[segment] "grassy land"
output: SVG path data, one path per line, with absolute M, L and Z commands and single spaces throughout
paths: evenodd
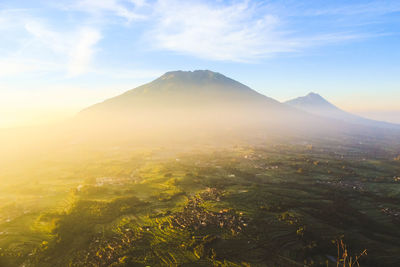
M 0 176 L 6 182 L 1 190 L 0 219 L 0 266 L 123 266 L 160 266 L 164 265 L 201 266 L 334 266 L 337 253 L 334 241 L 342 238 L 348 246 L 350 255 L 355 255 L 367 248 L 368 254 L 360 259 L 361 266 L 400 266 L 400 178 L 400 164 L 389 149 L 377 155 L 361 147 L 344 148 L 325 145 L 267 145 L 258 147 L 244 146 L 203 151 L 167 152 L 163 149 L 151 150 L 117 149 L 102 151 L 78 158 L 68 157 L 62 160 L 43 160 L 32 167 L 10 168 Z

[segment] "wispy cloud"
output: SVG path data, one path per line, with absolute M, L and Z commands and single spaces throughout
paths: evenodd
M 83 26 L 70 32 L 62 32 L 50 29 L 46 26 L 36 21 L 30 21 L 25 24 L 26 29 L 35 39 L 35 41 L 41 44 L 45 47 L 52 50 L 56 53 L 60 53 L 66 57 L 66 69 L 68 70 L 68 74 L 73 76 L 82 74 L 88 71 L 92 57 L 95 52 L 95 45 L 100 41 L 102 37 L 99 30 L 91 27 Z
M 281 1 L 230 0 L 226 1 L 209 1 L 193 0 L 189 1 L 169 0 L 66 0 L 55 6 L 47 7 L 63 14 L 68 21 L 62 28 L 58 19 L 51 16 L 48 9 L 44 16 L 31 14 L 26 10 L 0 10 L 0 34 L 9 41 L 8 51 L 3 43 L 0 49 L 10 53 L 5 56 L 0 54 L 3 59 L 3 66 L 10 63 L 10 68 L 3 73 L 29 72 L 38 69 L 30 63 L 23 64 L 24 57 L 63 66 L 65 72 L 70 76 L 75 76 L 96 71 L 92 64 L 98 51 L 105 51 L 108 47 L 101 47 L 100 41 L 115 42 L 108 34 L 117 30 L 123 25 L 126 37 L 139 46 L 144 51 L 167 51 L 215 61 L 255 62 L 271 57 L 289 53 L 298 53 L 317 46 L 360 40 L 383 35 L 383 32 L 363 32 L 359 26 L 364 22 L 371 21 L 371 16 L 377 16 L 388 13 L 400 11 L 400 4 L 395 1 L 385 1 L 385 5 L 378 1 L 368 1 L 362 4 L 349 4 L 329 5 L 324 2 L 314 5 L 291 0 Z M 310 23 L 309 17 L 318 17 L 317 21 L 324 26 Z M 340 28 L 336 26 L 337 20 L 331 16 L 339 16 L 341 20 Z M 350 25 L 351 21 L 356 21 L 358 26 Z
M 94 48 L 97 43 L 101 38 L 100 34 L 97 30 L 90 28 L 82 28 L 77 34 L 77 38 L 78 42 L 73 46 L 69 53 L 69 57 L 70 57 L 68 65 L 68 71 L 71 76 L 82 74 L 86 72 L 91 61 L 92 57 L 95 52 Z
M 298 44 L 285 38 L 285 34 L 277 29 L 280 24 L 280 18 L 271 14 L 258 14 L 256 5 L 252 5 L 247 1 L 226 5 L 212 5 L 198 1 L 184 2 L 172 0 L 161 0 L 156 3 L 154 17 L 156 21 L 153 30 L 149 32 L 148 39 L 154 39 L 150 42 L 155 44 L 155 48 L 168 50 L 180 53 L 192 55 L 203 58 L 218 60 L 244 61 L 262 56 L 268 56 L 276 53 L 292 51 Z
M 212 60 L 247 62 L 255 61 L 284 53 L 298 52 L 311 47 L 365 38 L 367 35 L 349 31 L 331 31 L 308 32 L 304 29 L 289 24 L 289 18 L 285 16 L 285 11 L 273 5 L 268 5 L 264 2 L 250 1 L 246 0 L 242 1 L 216 3 L 201 1 L 158 0 L 153 7 L 152 20 L 156 22 L 146 36 L 148 42 L 152 44 L 154 49 L 165 50 Z M 301 16 L 301 12 L 296 15 Z
M 102 16 L 109 14 L 124 18 L 129 22 L 136 20 L 141 20 L 146 18 L 147 16 L 138 12 L 137 9 L 146 5 L 146 0 L 80 0 L 78 1 L 74 1 L 65 7 L 70 10 L 75 10 L 89 13 Z
M 50 49 L 55 52 L 66 52 L 68 49 L 70 41 L 66 41 L 69 39 L 66 36 L 59 32 L 51 29 L 42 23 L 37 20 L 33 19 L 26 20 L 24 27 L 26 31 L 33 37 L 35 42 L 40 45 Z

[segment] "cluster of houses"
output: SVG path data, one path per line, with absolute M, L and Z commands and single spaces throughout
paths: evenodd
M 129 229 L 124 229 L 119 236 L 112 239 L 97 238 L 90 244 L 89 249 L 81 254 L 76 258 L 74 263 L 78 266 L 108 266 L 112 263 L 120 261 L 120 257 L 123 253 L 134 245 L 143 236 L 140 232 Z
M 253 165 L 254 169 L 263 170 L 275 170 L 279 169 L 279 166 L 277 165 L 271 165 L 267 162 L 253 162 Z
M 277 169 L 280 167 L 276 165 L 272 166 L 266 166 L 264 169 L 266 170 Z
M 245 159 L 255 160 L 260 159 L 264 158 L 263 157 L 261 154 L 249 153 L 251 154 L 247 154 L 243 156 Z
M 381 212 L 392 218 L 395 222 L 400 223 L 400 210 L 389 208 L 383 208 L 382 207 Z
M 220 201 L 220 198 L 223 193 L 224 192 L 215 188 L 207 188 L 207 189 L 199 194 L 201 200 L 206 201 Z
M 118 177 L 100 177 L 96 178 L 95 185 L 95 186 L 100 187 L 106 185 L 123 185 L 130 182 L 137 182 L 141 179 L 135 176 L 132 176 L 128 178 L 122 177 L 124 178 Z
M 286 223 L 291 225 L 295 224 L 299 224 L 300 223 L 299 219 L 295 216 L 295 214 L 288 212 L 284 212 L 278 216 L 278 220 Z M 304 230 L 305 229 L 301 230 L 304 231 Z
M 189 199 L 187 204 L 184 208 L 182 212 L 175 213 L 172 217 L 172 222 L 174 226 L 183 229 L 198 230 L 207 227 L 215 227 L 230 230 L 232 234 L 237 234 L 244 230 L 244 228 L 248 226 L 248 220 L 243 217 L 243 213 L 238 214 L 234 211 L 230 209 L 221 209 L 220 211 L 216 212 L 206 210 L 203 206 L 204 201 L 213 200 L 218 200 L 220 196 L 219 190 L 215 189 L 209 189 L 202 193 Z
M 363 191 L 365 191 L 364 186 L 362 182 L 354 181 L 346 181 L 340 180 L 338 181 L 317 181 L 317 183 L 322 184 L 348 189 L 350 189 L 362 192 Z

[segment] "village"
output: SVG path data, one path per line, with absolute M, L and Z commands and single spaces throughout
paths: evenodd
M 400 224 L 400 209 L 393 208 L 389 208 L 385 207 L 387 208 L 381 208 L 381 212 L 391 218 L 396 224 Z
M 243 213 L 241 212 L 237 214 L 233 209 L 222 209 L 217 212 L 209 211 L 202 206 L 205 201 L 219 201 L 221 192 L 214 188 L 208 188 L 206 191 L 189 199 L 182 212 L 175 213 L 172 217 L 173 226 L 185 229 L 189 229 L 192 231 L 196 231 L 202 228 L 208 227 L 208 228 L 212 227 L 224 229 L 230 231 L 234 236 L 244 230 L 244 228 L 248 226 L 248 219 L 244 218 Z
M 353 190 L 360 192 L 364 192 L 365 190 L 365 186 L 362 182 L 358 181 L 340 180 L 338 181 L 316 181 L 317 184 L 322 184 L 334 187 Z

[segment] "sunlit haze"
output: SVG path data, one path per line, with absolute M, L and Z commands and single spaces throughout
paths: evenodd
M 400 266 L 400 0 L 47 0 L 0 0 L 0 267 L 145 267 L 149 266 L 254 267 L 272 266 L 287 267 L 383 267 Z

